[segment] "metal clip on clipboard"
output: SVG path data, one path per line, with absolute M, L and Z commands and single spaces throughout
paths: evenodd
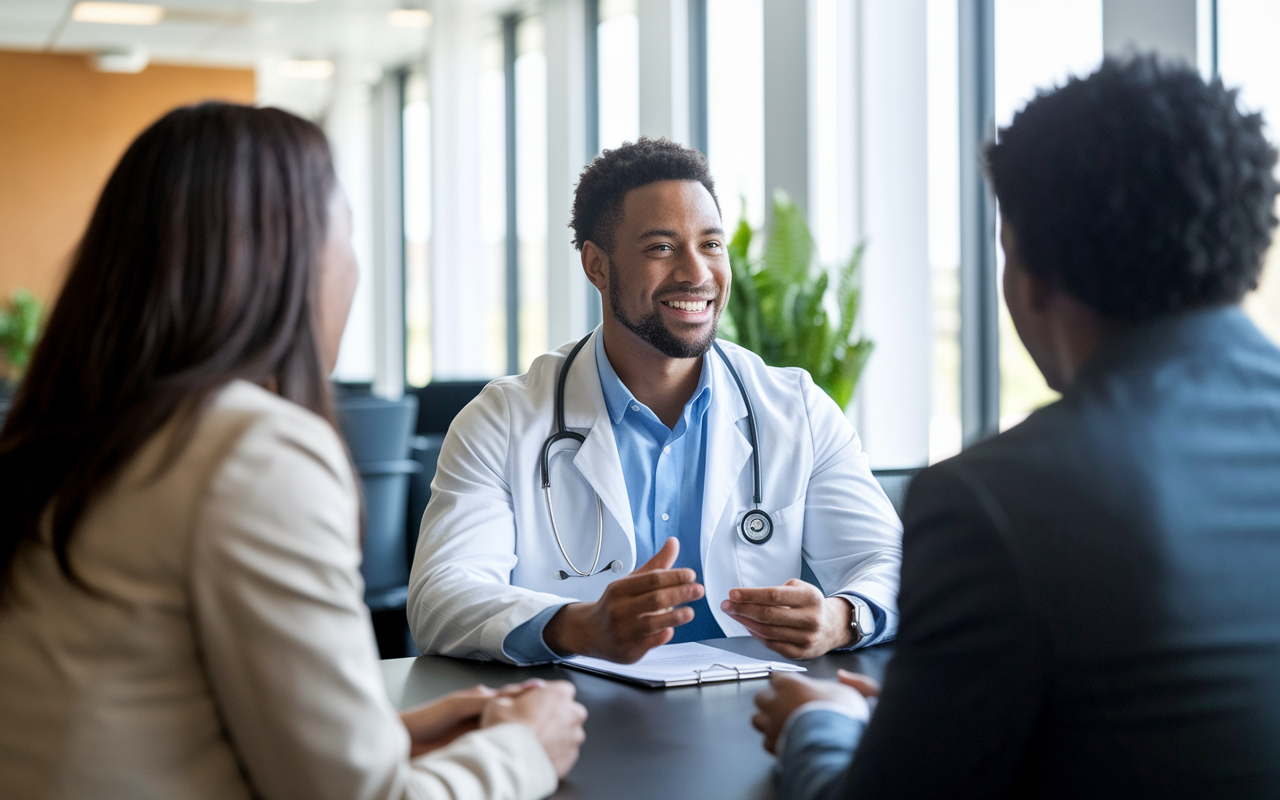
M 707 667 L 700 669 L 694 669 L 693 671 L 697 677 L 697 685 L 704 684 L 703 673 L 710 672 L 718 668 L 724 670 L 732 670 L 735 674 L 735 680 L 742 680 L 742 672 L 739 667 L 717 663 L 713 663 Z M 772 672 L 772 667 L 766 670 Z

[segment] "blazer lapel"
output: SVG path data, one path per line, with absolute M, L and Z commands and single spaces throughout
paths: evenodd
M 740 480 L 742 472 L 751 456 L 750 442 L 736 424 L 746 416 L 746 408 L 731 375 L 712 349 L 707 355 L 716 370 L 713 374 L 713 401 L 708 411 L 707 457 L 701 523 L 701 552 L 703 565 L 707 564 L 712 540 L 727 504 Z

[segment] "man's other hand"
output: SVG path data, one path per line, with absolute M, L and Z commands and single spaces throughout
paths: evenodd
M 544 640 L 553 651 L 562 656 L 576 654 L 596 657 L 619 663 L 634 663 L 652 648 L 666 643 L 674 636 L 674 628 L 692 621 L 695 611 L 682 605 L 703 598 L 704 588 L 696 582 L 696 573 L 689 568 L 672 569 L 679 551 L 679 540 L 670 537 L 664 545 L 648 562 L 628 576 L 611 582 L 598 601 L 565 605 L 553 616 L 543 631 Z
M 840 670 L 839 682 L 821 681 L 790 673 L 773 673 L 769 688 L 757 694 L 753 700 L 759 711 L 752 717 L 752 725 L 765 735 L 763 744 L 766 750 L 775 754 L 779 736 L 791 714 L 802 705 L 814 701 L 823 701 L 847 706 L 853 715 L 866 719 L 869 715 L 869 707 L 860 687 L 874 688 L 878 694 L 878 685 L 870 679 Z
M 814 586 L 798 579 L 790 579 L 782 586 L 758 588 L 734 588 L 720 607 L 731 617 L 746 627 L 751 635 L 786 658 L 796 660 L 816 658 L 830 651 L 853 643 L 852 605 L 841 597 L 826 597 Z

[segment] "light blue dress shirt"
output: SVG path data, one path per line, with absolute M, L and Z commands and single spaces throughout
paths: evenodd
M 650 408 L 639 402 L 621 381 L 605 353 L 602 334 L 595 337 L 595 358 L 626 485 L 635 536 L 637 567 L 648 561 L 670 536 L 680 539 L 680 550 L 675 567 L 694 569 L 699 583 L 703 581 L 701 555 L 701 516 L 705 481 L 708 410 L 713 398 L 712 371 L 706 364 L 711 352 L 704 356 L 700 379 L 673 430 L 667 427 Z M 510 632 L 504 640 L 504 652 L 519 663 L 554 661 L 557 657 L 544 642 L 542 630 L 563 604 L 549 607 Z M 672 643 L 724 637 L 705 597 L 689 605 L 695 612 L 695 620 L 676 628 Z

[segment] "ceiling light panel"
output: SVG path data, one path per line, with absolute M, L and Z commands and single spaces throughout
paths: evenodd
M 430 25 L 432 18 L 428 11 L 420 9 L 398 9 L 388 13 L 387 18 L 390 25 L 401 28 L 425 28 Z
M 78 2 L 73 9 L 72 20 L 79 22 L 128 25 L 153 25 L 158 23 L 164 18 L 165 10 L 163 6 L 150 4 L 101 2 Z
M 332 61 L 326 60 L 287 60 L 280 63 L 278 70 L 280 76 L 286 78 L 318 80 L 319 79 L 326 79 L 332 76 L 334 71 L 334 65 Z

